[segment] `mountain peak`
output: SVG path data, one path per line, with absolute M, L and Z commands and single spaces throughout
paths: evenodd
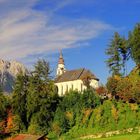
M 2 86 L 4 92 L 12 92 L 12 90 L 17 74 L 19 74 L 21 72 L 26 73 L 27 71 L 27 70 L 22 63 L 15 61 L 6 61 L 2 59 L 0 59 L 0 83 Z

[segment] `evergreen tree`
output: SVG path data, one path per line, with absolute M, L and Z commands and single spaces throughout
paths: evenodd
M 122 62 L 120 63 L 122 63 L 123 75 L 125 76 L 127 74 L 126 71 L 126 62 L 129 60 L 130 56 L 130 48 L 128 44 L 128 41 L 123 37 L 124 38 L 120 38 L 120 45 L 118 49 L 119 52 L 121 57 Z
M 129 33 L 129 45 L 131 49 L 131 56 L 134 61 L 135 61 L 136 65 L 138 65 L 140 68 L 140 23 L 136 25 L 133 31 Z
M 15 84 L 15 85 L 12 98 L 12 106 L 13 114 L 19 116 L 22 121 L 25 125 L 27 128 L 27 123 L 26 114 L 27 110 L 26 112 L 26 100 L 28 99 L 26 99 L 28 92 L 28 81 L 29 77 L 26 74 L 20 73 L 17 77 Z
M 43 59 L 41 60 L 40 58 L 34 66 L 34 70 L 35 69 L 33 72 L 33 75 L 36 76 L 41 80 L 46 83 L 50 81 L 51 77 L 50 75 L 51 73 L 49 62 L 48 62 Z
M 29 126 L 28 131 L 31 133 L 46 133 L 49 131 L 51 122 L 53 118 L 54 111 L 55 111 L 58 100 L 58 96 L 54 83 L 50 78 L 50 70 L 49 63 L 44 60 L 39 60 L 35 65 L 35 69 L 32 73 L 32 75 L 29 80 L 29 86 L 28 91 L 29 93 L 27 97 L 27 117 L 29 124 Z
M 4 119 L 6 115 L 6 110 L 7 102 L 6 98 L 3 94 L 1 90 L 0 93 L 0 121 Z
M 106 54 L 110 56 L 110 57 L 106 62 L 109 68 L 110 68 L 110 72 L 112 72 L 112 75 L 120 75 L 121 63 L 120 64 L 121 59 L 120 55 L 118 51 L 118 47 L 119 49 L 121 39 L 119 34 L 116 32 L 115 31 L 114 36 L 110 43 L 109 47 L 106 51 Z
M 107 48 L 106 53 L 109 57 L 110 56 L 106 62 L 110 70 L 111 73 L 112 71 L 112 75 L 121 75 L 123 74 L 124 76 L 125 72 L 125 67 L 127 59 L 128 60 L 130 52 L 129 50 L 130 50 L 127 44 L 127 43 L 126 39 L 122 37 L 116 32 L 115 31 L 114 36 L 110 43 L 109 48 Z M 123 70 L 123 73 L 120 72 Z

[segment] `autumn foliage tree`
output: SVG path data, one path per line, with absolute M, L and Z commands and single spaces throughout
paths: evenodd
M 120 76 L 114 75 L 116 76 L 109 77 L 106 84 L 107 90 L 108 90 L 108 94 L 112 94 L 112 96 L 116 96 L 117 94 L 117 90 L 116 90 L 118 85 L 119 79 L 120 81 Z
M 97 88 L 96 89 L 97 94 L 102 95 L 100 96 L 105 95 L 107 94 L 107 90 L 106 87 L 102 86 L 100 86 Z

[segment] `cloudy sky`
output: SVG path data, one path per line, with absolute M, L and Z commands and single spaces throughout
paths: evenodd
M 65 60 L 66 68 L 69 69 L 74 69 L 84 67 L 91 70 L 100 79 L 102 83 L 105 83 L 108 76 L 109 76 L 108 69 L 104 61 L 108 58 L 107 57 L 104 52 L 107 47 L 112 36 L 115 31 L 119 32 L 122 35 L 127 36 L 128 31 L 133 29 L 134 25 L 140 21 L 140 0 L 132 0 L 134 1 L 126 0 L 66 0 L 0 0 L 0 58 L 8 60 L 17 60 L 25 64 L 29 69 L 39 58 L 43 58 L 49 61 L 55 73 L 56 68 L 59 54 L 59 51 L 62 49 Z M 132 66 L 134 66 L 133 62 L 129 62 L 128 67 L 128 71 L 130 71 Z

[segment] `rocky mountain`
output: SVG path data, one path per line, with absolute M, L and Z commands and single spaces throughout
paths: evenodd
M 0 84 L 4 92 L 8 93 L 12 92 L 16 76 L 17 76 L 17 74 L 21 72 L 26 73 L 27 71 L 27 70 L 24 66 L 24 65 L 16 61 L 5 61 L 1 59 L 0 60 Z

